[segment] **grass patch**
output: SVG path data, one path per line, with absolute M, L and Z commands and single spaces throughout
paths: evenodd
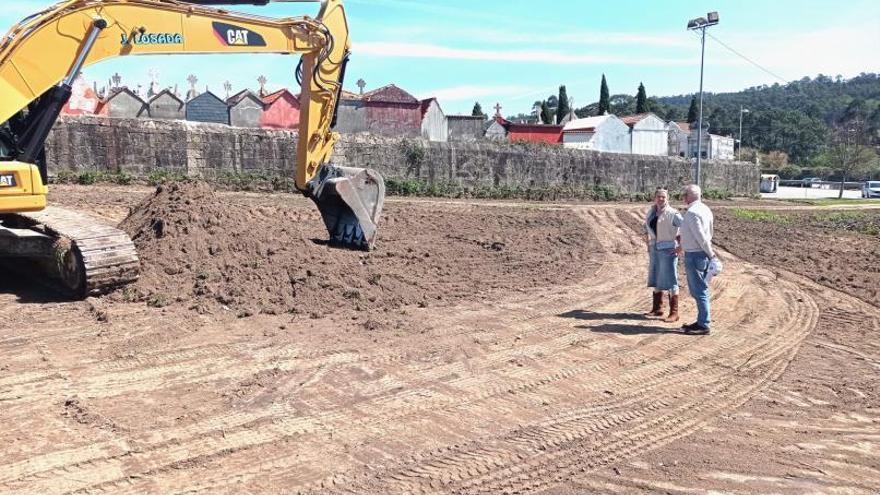
M 165 296 L 160 294 L 151 294 L 147 299 L 147 306 L 155 308 L 162 308 L 168 306 L 170 303 L 169 299 Z
M 519 199 L 524 200 L 547 201 L 570 199 L 590 199 L 604 201 L 618 201 L 630 198 L 623 195 L 615 188 L 607 186 L 596 186 L 589 188 L 555 187 L 542 188 L 500 185 L 496 186 L 467 186 L 456 183 L 437 181 L 430 184 L 424 181 L 416 179 L 385 178 L 386 191 L 387 195 L 404 196 L 479 199 Z M 642 200 L 640 194 L 637 200 Z
M 866 212 L 856 211 L 838 211 L 836 212 L 821 213 L 814 215 L 815 221 L 821 225 L 828 227 L 856 232 L 866 235 L 872 236 L 876 236 L 880 235 L 880 215 L 870 214 Z
M 469 186 L 454 182 L 436 181 L 432 183 L 417 179 L 403 179 L 390 177 L 385 179 L 386 191 L 387 195 L 400 196 L 506 200 L 510 199 L 539 201 L 578 200 L 647 202 L 653 200 L 653 193 L 623 193 L 616 187 L 608 185 L 598 185 L 583 187 L 562 186 L 546 187 L 528 187 L 519 185 L 511 186 L 506 185 L 490 186 Z M 728 190 L 711 190 L 703 196 L 709 199 L 727 200 L 733 196 Z
M 147 177 L 147 182 L 151 185 L 158 185 L 167 182 L 179 182 L 184 181 L 187 179 L 185 175 L 175 172 L 164 170 L 153 170 Z
M 824 198 L 820 199 L 795 199 L 787 200 L 799 204 L 804 204 L 814 206 L 830 206 L 853 205 L 862 205 L 871 204 L 880 206 L 880 201 L 873 199 L 853 199 L 845 198 L 841 199 L 835 198 Z
M 576 200 L 650 202 L 653 198 L 653 192 L 622 193 L 616 186 L 600 184 L 589 186 L 568 186 L 532 187 L 521 185 L 464 185 L 458 182 L 446 181 L 435 181 L 431 184 L 421 179 L 385 178 L 386 194 L 393 196 L 479 199 L 546 201 Z M 96 171 L 60 171 L 54 179 L 54 183 L 90 185 L 100 183 L 111 183 L 125 185 L 137 183 L 154 186 L 169 182 L 183 182 L 191 180 L 181 172 L 158 169 L 152 171 L 145 177 L 137 178 L 125 172 L 111 173 Z M 225 172 L 213 178 L 202 178 L 193 180 L 203 180 L 225 190 L 263 192 L 297 192 L 294 178 L 261 171 L 248 172 Z M 411 166 L 419 167 L 423 149 L 415 144 L 403 149 Z M 729 200 L 732 196 L 731 191 L 720 189 L 708 189 L 703 192 L 704 199 L 717 200 Z
M 131 184 L 135 180 L 133 176 L 123 171 L 116 173 L 89 170 L 81 171 L 61 170 L 54 178 L 53 182 L 57 184 L 69 184 L 90 185 L 98 183 L 111 183 L 123 185 Z
M 774 212 L 761 210 L 745 209 L 741 209 L 737 208 L 732 210 L 732 214 L 737 218 L 750 221 L 774 223 L 783 225 L 787 225 L 791 223 L 791 219 L 787 217 Z

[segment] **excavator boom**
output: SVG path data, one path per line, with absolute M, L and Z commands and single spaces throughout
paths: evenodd
M 334 166 L 330 161 L 338 135 L 332 130 L 350 48 L 348 25 L 342 0 L 286 0 L 320 2 L 319 15 L 275 19 L 227 11 L 215 5 L 267 5 L 267 0 L 65 0 L 16 24 L 0 42 L 0 223 L 21 223 L 21 218 L 11 221 L 8 215 L 42 211 L 46 206 L 47 183 L 44 143 L 65 102 L 70 96 L 72 83 L 84 67 L 112 57 L 143 55 L 266 53 L 302 55 L 297 74 L 301 84 L 300 119 L 295 181 L 297 188 L 316 203 L 329 233 L 331 245 L 371 250 L 376 240 L 376 223 L 384 202 L 384 181 L 375 171 Z M 0 239 L 0 257 L 9 256 L 16 241 Z M 65 233 L 52 234 L 64 238 Z

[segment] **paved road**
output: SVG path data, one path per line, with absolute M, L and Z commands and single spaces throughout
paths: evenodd
M 776 193 L 761 193 L 762 198 L 781 199 L 810 199 L 833 198 L 837 198 L 839 193 L 837 189 L 831 188 L 827 189 L 817 188 L 803 188 L 797 187 L 781 186 Z M 856 190 L 846 190 L 844 193 L 844 198 L 860 199 L 861 195 L 860 191 Z

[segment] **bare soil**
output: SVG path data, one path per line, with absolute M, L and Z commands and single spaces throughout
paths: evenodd
M 368 254 L 331 249 L 313 241 L 324 235 L 311 203 L 295 196 L 216 192 L 196 186 L 163 189 L 65 186 L 54 188 L 51 200 L 119 223 L 123 218 L 142 250 L 148 274 L 133 290 L 82 302 L 66 302 L 27 279 L 0 277 L 0 418 L 7 427 L 0 431 L 0 493 L 551 493 L 877 493 L 880 489 L 880 338 L 880 308 L 855 285 L 843 292 L 781 265 L 751 262 L 723 249 L 725 273 L 713 282 L 713 334 L 703 337 L 686 336 L 674 326 L 640 316 L 647 304 L 644 245 L 636 229 L 642 205 L 550 205 L 461 201 L 390 200 L 378 251 Z M 724 241 L 732 253 L 779 234 L 742 227 Z M 311 268 L 333 287 L 291 284 L 288 272 Z M 816 233 L 836 257 L 838 230 Z M 718 230 L 736 226 L 719 209 Z M 694 306 L 684 297 L 684 318 L 693 318 Z M 218 279 L 200 279 L 201 271 L 217 271 Z M 344 297 L 345 290 L 360 290 L 360 299 Z M 242 263 L 269 260 L 248 269 Z
M 408 305 L 426 306 L 453 303 L 489 290 L 509 290 L 568 283 L 583 277 L 583 265 L 592 250 L 590 234 L 578 219 L 563 211 L 525 210 L 464 206 L 439 216 L 429 205 L 390 203 L 382 219 L 381 248 L 372 253 L 330 248 L 322 241 L 327 235 L 315 206 L 297 196 L 249 197 L 222 196 L 202 182 L 164 185 L 132 211 L 120 226 L 130 234 L 143 261 L 144 273 L 134 288 L 138 298 L 155 305 L 180 304 L 206 313 L 225 307 L 241 315 L 291 313 L 319 317 L 327 313 L 386 312 Z
M 756 264 L 770 266 L 802 275 L 820 284 L 846 292 L 875 305 L 880 305 L 880 220 L 880 210 L 863 210 L 852 212 L 804 210 L 774 212 L 771 220 L 745 219 L 724 208 L 716 211 L 716 243 L 739 257 Z

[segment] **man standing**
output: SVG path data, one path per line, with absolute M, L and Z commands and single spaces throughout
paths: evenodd
M 679 253 L 683 252 L 685 259 L 685 268 L 690 295 L 695 299 L 698 312 L 697 322 L 683 326 L 682 330 L 687 333 L 701 335 L 710 334 L 710 302 L 709 287 L 706 280 L 711 260 L 716 257 L 712 245 L 712 241 L 714 218 L 712 212 L 701 200 L 701 188 L 696 185 L 688 185 L 684 191 L 687 211 L 684 215 L 681 230 L 681 244 L 679 248 Z

